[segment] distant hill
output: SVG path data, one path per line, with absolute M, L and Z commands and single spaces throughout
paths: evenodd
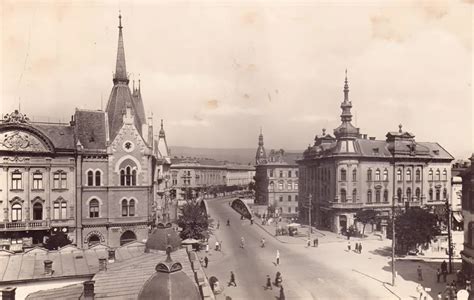
M 171 157 L 209 158 L 219 161 L 226 161 L 230 163 L 242 164 L 249 165 L 247 164 L 254 165 L 255 161 L 256 149 L 250 148 L 197 148 L 181 146 L 170 146 L 171 153 Z M 304 151 L 288 151 L 294 153 L 301 153 Z M 271 149 L 267 149 L 268 152 Z

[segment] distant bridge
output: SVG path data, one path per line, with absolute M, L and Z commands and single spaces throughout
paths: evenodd
M 243 201 L 240 199 L 236 199 L 232 201 L 231 206 L 236 211 L 243 216 L 248 219 L 252 219 L 252 214 L 251 210 L 247 204 Z

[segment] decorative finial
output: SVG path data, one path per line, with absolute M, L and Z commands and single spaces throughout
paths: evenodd
M 122 15 L 121 17 L 121 12 L 119 9 L 119 27 L 118 27 L 121 31 L 122 27 L 123 29 L 121 21 Z
M 141 88 L 141 80 L 139 77 L 138 82 L 138 89 L 140 92 Z M 140 74 L 139 75 L 140 77 Z
M 326 134 L 326 129 L 324 128 L 323 127 L 322 132 L 323 136 L 327 135 Z
M 399 124 L 398 128 L 399 126 L 399 133 L 402 133 L 402 124 Z
M 167 256 L 166 261 L 168 262 L 172 262 L 171 255 L 172 248 L 169 244 L 166 249 L 166 254 Z
M 163 119 L 161 119 L 161 129 L 163 129 Z

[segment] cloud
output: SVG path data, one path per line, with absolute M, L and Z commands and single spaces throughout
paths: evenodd
M 207 120 L 203 119 L 197 116 L 194 116 L 193 119 L 184 119 L 175 121 L 171 121 L 170 124 L 171 126 L 188 127 L 208 127 L 212 124 Z
M 315 123 L 331 121 L 335 121 L 334 116 L 315 115 L 313 114 L 314 115 L 309 115 L 295 116 L 289 119 L 290 122 L 301 123 L 311 123 L 311 124 Z

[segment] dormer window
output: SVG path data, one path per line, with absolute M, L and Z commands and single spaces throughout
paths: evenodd
M 433 150 L 433 152 L 435 155 L 439 155 L 439 150 Z
M 378 148 L 373 148 L 373 152 L 374 154 L 378 154 L 379 152 L 379 148 L 377 147 Z

